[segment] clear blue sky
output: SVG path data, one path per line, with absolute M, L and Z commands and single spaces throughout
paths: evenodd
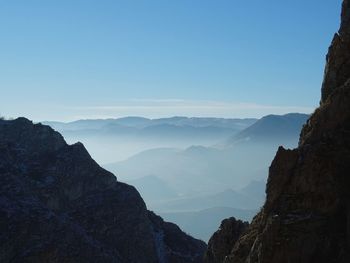
M 289 111 L 308 111 L 318 104 L 326 52 L 333 36 L 339 26 L 340 0 L 266 0 L 100 0 L 21 0 L 0 1 L 0 83 L 1 95 L 0 114 L 15 117 L 22 115 L 37 120 L 72 120 L 77 118 L 116 117 L 131 115 L 142 115 L 152 117 L 167 115 L 200 115 L 234 117 L 260 116 L 266 113 L 281 113 Z

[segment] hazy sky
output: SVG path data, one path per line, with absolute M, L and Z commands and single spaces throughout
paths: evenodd
M 326 52 L 333 35 L 339 27 L 340 0 L 158 0 L 14 0 L 0 1 L 0 114 L 10 117 L 24 116 L 37 120 L 71 120 L 80 118 L 117 117 L 131 115 L 141 115 L 149 117 L 160 117 L 172 115 L 242 117 L 253 117 L 271 113 L 283 113 L 291 111 L 311 111 L 318 103 Z

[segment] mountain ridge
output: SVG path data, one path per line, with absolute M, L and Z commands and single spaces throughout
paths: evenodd
M 0 262 L 9 262 L 136 262 L 201 262 L 201 255 L 205 248 L 205 243 L 186 235 L 174 224 L 165 222 L 153 213 L 147 210 L 145 203 L 135 188 L 117 181 L 115 176 L 102 168 L 94 161 L 81 143 L 68 145 L 60 134 L 49 127 L 41 124 L 35 124 L 24 118 L 8 121 L 0 119 L 0 178 L 2 183 L 0 187 L 0 228 L 2 229 L 0 247 Z
M 281 142 L 288 140 L 295 141 L 295 138 L 298 137 L 301 129 L 306 122 L 310 115 L 306 114 L 296 113 L 291 113 L 283 115 L 267 115 L 258 120 L 253 124 L 230 138 L 226 143 L 231 146 L 233 146 L 238 143 L 246 142 L 257 143 L 266 142 L 272 140 L 278 140 Z

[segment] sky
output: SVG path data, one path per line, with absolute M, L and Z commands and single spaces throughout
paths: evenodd
M 339 28 L 341 0 L 265 0 L 47 0 L 0 0 L 0 115 L 7 117 L 25 116 L 36 121 L 51 120 L 69 121 L 84 118 L 108 118 L 128 116 L 162 117 L 178 115 L 185 116 L 236 117 L 260 117 L 270 113 L 281 114 L 289 112 L 311 112 L 318 105 L 326 54 L 333 35 Z

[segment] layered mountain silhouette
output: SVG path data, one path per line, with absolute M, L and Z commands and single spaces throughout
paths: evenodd
M 9 121 L 0 119 L 0 230 L 0 262 L 146 262 L 200 262 L 206 246 L 204 242 L 194 239 L 183 232 L 174 224 L 165 222 L 152 212 L 148 211 L 144 202 L 134 187 L 117 181 L 114 175 L 100 167 L 90 156 L 81 143 L 68 145 L 60 134 L 47 126 L 33 123 L 24 118 Z
M 234 146 L 240 143 L 265 143 L 270 142 L 276 144 L 285 145 L 285 146 L 297 144 L 299 135 L 301 128 L 306 122 L 309 117 L 310 116 L 306 114 L 294 113 L 283 115 L 268 115 L 260 119 L 256 122 L 236 135 L 232 136 L 226 143 L 226 147 L 230 146 Z
M 104 165 L 104 167 L 118 174 L 121 179 L 129 182 L 142 177 L 146 178 L 150 175 L 155 176 L 172 187 L 175 192 L 182 195 L 188 195 L 219 192 L 231 187 L 236 189 L 246 185 L 255 180 L 261 181 L 266 180 L 266 176 L 268 165 L 273 158 L 276 148 L 281 145 L 285 147 L 296 147 L 301 128 L 306 122 L 308 115 L 304 114 L 288 114 L 286 115 L 271 115 L 264 117 L 242 131 L 225 142 L 225 146 L 216 147 L 192 146 L 183 150 L 174 148 L 160 148 L 144 151 L 131 157 L 124 161 Z M 144 186 L 140 192 L 147 191 Z M 148 204 L 153 200 L 147 200 Z
M 327 56 L 327 61 L 322 89 L 322 94 L 320 106 L 312 115 L 302 130 L 298 148 L 290 151 L 280 147 L 271 165 L 266 190 L 267 195 L 265 204 L 246 230 L 238 231 L 234 224 L 230 227 L 218 229 L 209 242 L 209 248 L 206 254 L 206 262 L 243 263 L 279 263 L 283 262 L 314 263 L 328 263 L 332 262 L 343 263 L 350 262 L 350 179 L 349 175 L 350 165 L 350 0 L 344 0 L 342 5 L 341 24 L 340 29 L 334 37 Z
M 194 117 L 190 118 L 186 117 L 175 117 L 155 119 L 151 119 L 140 117 L 123 117 L 125 118 L 114 119 L 110 119 L 80 120 L 66 123 L 60 122 L 45 122 L 43 123 L 49 125 L 58 130 L 98 130 L 102 128 L 107 128 L 113 129 L 113 125 L 118 125 L 126 127 L 138 128 L 142 128 L 160 125 L 171 125 L 181 127 L 181 126 L 202 127 L 218 127 L 236 130 L 240 130 L 254 123 L 257 120 L 253 118 L 241 119 L 210 118 L 198 117 Z
M 144 199 L 149 203 L 151 208 L 156 211 L 167 221 L 174 222 L 178 225 L 185 231 L 191 235 L 202 240 L 207 241 L 220 223 L 223 218 L 231 216 L 247 221 L 250 221 L 259 209 L 265 197 L 264 188 L 265 190 L 265 181 L 253 181 L 243 188 L 237 191 L 230 189 L 214 194 L 209 195 L 191 196 L 180 196 L 172 187 L 156 176 L 149 176 L 127 182 L 136 187 Z
M 286 115 L 271 115 L 264 117 L 240 132 L 236 136 L 232 136 L 217 147 L 192 146 L 185 149 L 167 148 L 160 148 L 144 151 L 131 157 L 125 161 L 104 165 L 106 169 L 115 172 L 120 179 L 136 186 L 150 208 L 161 214 L 173 215 L 174 222 L 185 228 L 187 232 L 196 237 L 208 240 L 209 229 L 212 233 L 219 222 L 220 215 L 226 214 L 245 220 L 251 219 L 238 212 L 239 209 L 249 209 L 255 212 L 261 207 L 265 199 L 265 193 L 266 175 L 268 171 L 268 165 L 273 158 L 277 147 L 281 145 L 285 147 L 296 147 L 302 126 L 307 122 L 308 114 L 288 114 Z M 188 218 L 188 215 L 196 215 L 200 211 L 206 211 L 211 208 L 215 216 L 211 216 L 207 213 L 201 213 L 203 225 L 207 223 L 206 227 L 198 228 L 196 224 L 184 224 L 182 218 Z M 235 214 L 229 214 L 231 210 L 235 208 Z
M 139 117 L 127 117 L 118 119 L 92 120 L 80 120 L 68 123 L 56 122 L 43 122 L 62 134 L 69 143 L 73 143 L 77 141 L 82 141 L 93 157 L 100 163 L 109 163 L 124 160 L 142 151 L 154 148 L 161 148 L 178 147 L 185 148 L 194 145 L 210 146 L 221 140 L 225 140 L 231 135 L 236 134 L 254 123 L 257 119 L 234 119 L 212 118 L 198 118 L 176 117 L 157 119 L 150 119 Z

